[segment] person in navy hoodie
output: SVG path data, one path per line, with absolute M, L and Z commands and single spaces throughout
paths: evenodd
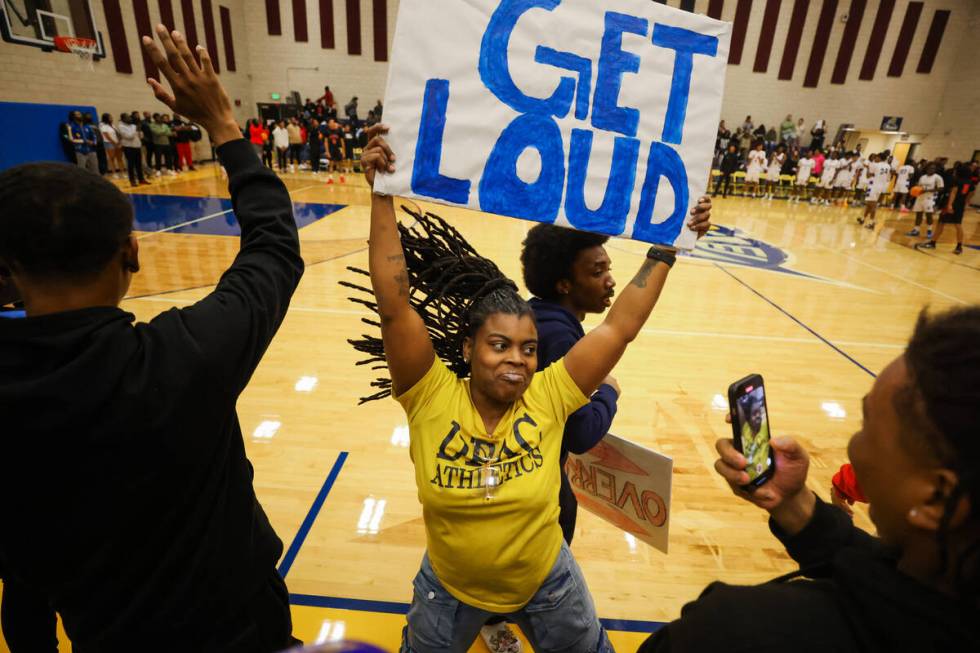
M 612 304 L 616 283 L 611 271 L 611 262 L 604 246 L 608 240 L 607 236 L 541 223 L 531 228 L 523 244 L 521 260 L 525 285 L 533 295 L 529 302 L 533 309 L 538 331 L 538 365 L 541 370 L 564 356 L 585 333 L 581 323 L 589 313 L 601 314 Z M 571 546 L 575 528 L 578 504 L 564 469 L 569 451 L 580 455 L 593 448 L 608 432 L 616 413 L 621 389 L 613 376 L 607 376 L 606 380 L 592 396 L 590 402 L 571 415 L 565 425 L 561 454 L 562 480 L 559 497 L 560 512 L 559 521 L 565 541 Z M 490 621 L 480 632 L 492 653 L 505 652 L 518 653 L 521 645 L 502 619 Z M 703 236 L 710 227 L 710 198 L 702 197 L 698 205 L 709 209 L 691 219 L 689 226 Z

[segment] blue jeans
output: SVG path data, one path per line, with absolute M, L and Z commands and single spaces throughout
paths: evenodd
M 598 619 L 590 593 L 580 570 L 567 545 L 563 542 L 557 561 L 537 592 L 522 609 L 504 616 L 519 625 L 537 653 L 612 653 L 613 649 L 605 631 Z M 414 582 L 414 594 L 403 635 L 400 653 L 466 653 L 488 619 L 500 615 L 462 603 L 446 591 L 436 576 L 426 553 Z

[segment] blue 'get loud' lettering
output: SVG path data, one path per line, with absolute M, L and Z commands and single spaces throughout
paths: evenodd
M 658 22 L 651 27 L 648 19 L 610 11 L 606 12 L 597 63 L 589 57 L 540 45 L 535 50 L 534 62 L 554 71 L 555 87 L 548 97 L 532 97 L 520 89 L 510 73 L 509 50 L 511 39 L 523 16 L 531 10 L 554 11 L 563 0 L 501 0 L 490 20 L 481 42 L 478 70 L 482 83 L 498 100 L 520 114 L 502 130 L 486 162 L 478 186 L 481 210 L 543 222 L 554 222 L 562 208 L 572 227 L 620 236 L 626 228 L 642 145 L 637 136 L 641 110 L 619 104 L 624 75 L 640 73 L 641 58 L 623 47 L 624 33 L 648 38 L 648 47 L 674 50 L 673 69 L 660 140 L 649 143 L 639 205 L 632 232 L 633 238 L 654 242 L 673 242 L 682 228 L 688 201 L 688 176 L 683 161 L 673 146 L 682 143 L 695 56 L 717 57 L 718 38 Z M 457 204 L 469 204 L 471 180 L 449 177 L 441 172 L 444 133 L 451 92 L 449 80 L 431 79 L 426 83 L 411 181 L 413 193 Z M 585 188 L 595 132 L 614 135 L 613 150 L 607 185 L 599 208 L 587 207 Z M 659 185 L 664 179 L 670 185 L 675 205 L 669 217 L 661 223 L 652 223 Z M 542 163 L 537 180 L 528 183 L 518 176 L 517 162 L 526 149 L 535 149 Z M 572 129 L 567 144 L 556 120 L 566 119 L 574 108 L 573 118 L 583 126 Z

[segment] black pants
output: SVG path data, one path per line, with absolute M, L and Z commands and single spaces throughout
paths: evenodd
M 124 147 L 123 151 L 126 159 L 129 179 L 130 183 L 135 186 L 139 182 L 145 182 L 142 163 L 140 148 L 134 147 Z
M 279 169 L 283 171 L 286 170 L 288 149 L 284 149 L 276 148 L 277 160 Z
M 294 164 L 299 165 L 301 161 L 302 144 L 290 144 L 289 149 L 289 161 Z
M 204 623 L 192 633 L 173 634 L 160 633 L 141 650 L 154 651 L 197 651 L 211 653 L 272 653 L 284 650 L 303 643 L 292 636 L 292 627 L 286 584 L 274 569 L 271 576 L 247 602 L 237 614 L 227 619 Z M 137 650 L 133 646 L 133 635 L 129 634 L 126 641 L 101 642 L 98 650 L 111 650 L 124 651 Z M 86 648 L 73 643 L 73 653 L 86 653 Z
M 153 168 L 154 144 L 148 140 L 144 145 L 146 149 L 146 168 L 152 170 Z
M 727 197 L 727 195 L 731 189 L 731 179 L 732 175 L 724 173 L 717 178 L 715 187 L 713 195 L 717 195 L 723 182 L 724 184 L 723 197 Z
M 263 147 L 262 152 L 262 164 L 270 168 L 273 168 L 273 164 L 272 147 Z
M 320 166 L 320 162 L 322 151 L 311 147 L 310 150 L 310 160 L 311 170 L 314 172 L 319 172 Z
M 12 579 L 6 577 L 4 581 L 2 603 L 0 607 L 0 621 L 7 645 L 11 653 L 45 653 L 58 651 L 58 642 L 56 630 L 57 619 L 54 611 L 49 606 L 46 600 Z
M 155 168 L 158 172 L 162 168 L 173 169 L 173 159 L 170 146 L 168 145 L 155 145 L 154 150 Z

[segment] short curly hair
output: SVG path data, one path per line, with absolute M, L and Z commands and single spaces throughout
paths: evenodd
M 575 230 L 554 225 L 541 223 L 532 227 L 523 243 L 521 259 L 525 284 L 532 294 L 544 300 L 555 301 L 560 297 L 556 287 L 559 280 L 572 278 L 572 269 L 578 253 L 584 250 L 603 245 L 608 241 L 608 236 Z

